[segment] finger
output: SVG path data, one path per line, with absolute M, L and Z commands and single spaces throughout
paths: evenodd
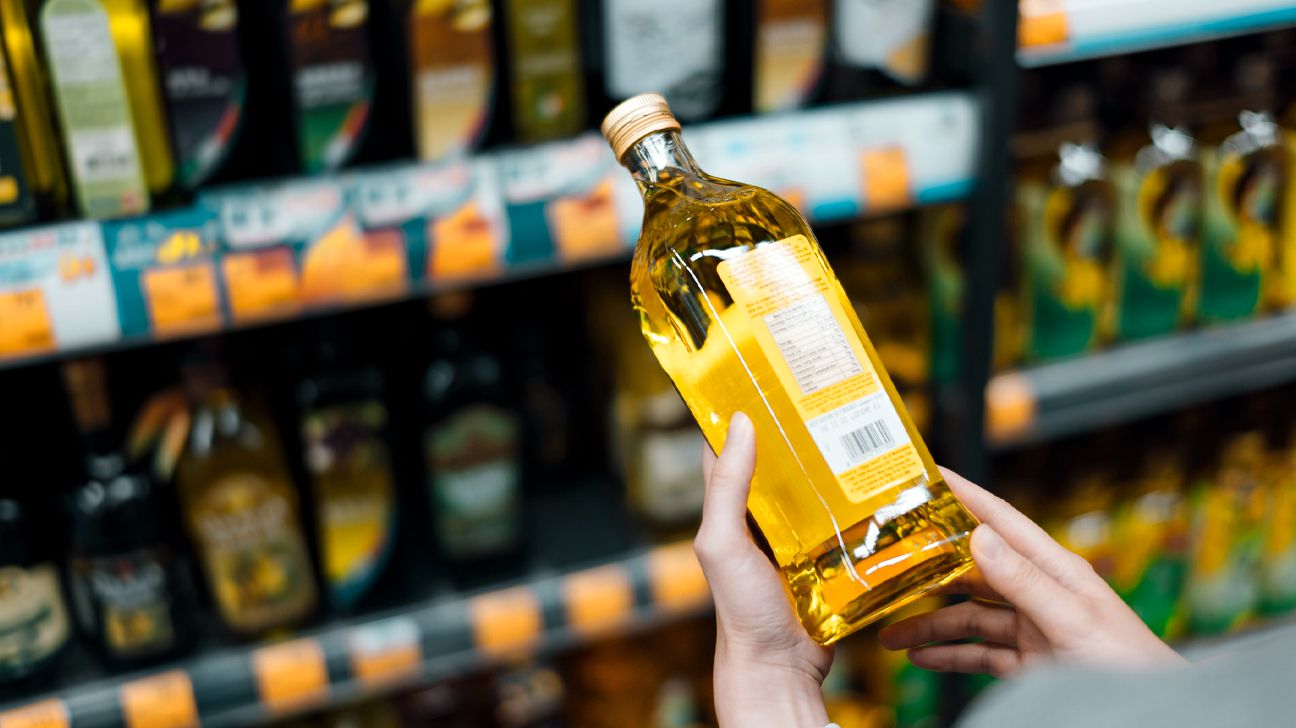
M 1005 598 L 987 584 L 977 568 L 972 570 L 950 582 L 930 591 L 931 596 L 969 596 L 976 599 L 994 602 L 1007 602 Z
M 978 638 L 991 642 L 1009 645 L 1016 644 L 1017 620 L 1015 611 L 1007 607 L 989 605 L 977 602 L 965 602 L 914 616 L 886 627 L 879 632 L 879 639 L 883 646 L 891 650 L 907 649 L 933 643 Z
M 1006 501 L 947 469 L 941 468 L 946 481 L 957 498 L 981 521 L 992 526 L 997 534 L 1015 550 L 1029 559 L 1041 569 L 1059 581 L 1069 585 L 1080 585 L 1092 576 L 1092 569 L 1084 568 L 1083 560 L 1059 544 L 1039 526 Z
M 971 552 L 978 569 L 988 586 L 1000 594 L 1027 617 L 1043 628 L 1046 633 L 1064 626 L 1070 617 L 1069 607 L 1075 603 L 1075 595 L 1017 551 L 988 524 L 982 524 L 975 529 L 972 536 Z
M 943 672 L 954 672 L 991 675 L 995 677 L 1005 677 L 1017 671 L 1021 666 L 1021 656 L 1019 651 L 1012 647 L 987 643 L 966 643 L 959 644 L 919 647 L 909 650 L 908 657 L 914 665 L 927 670 Z
M 750 419 L 741 413 L 736 413 L 730 423 L 723 451 L 711 466 L 704 497 L 702 524 L 694 543 L 700 558 L 706 559 L 709 554 L 722 555 L 731 552 L 742 544 L 753 545 L 746 523 L 747 500 L 755 463 L 755 433 Z

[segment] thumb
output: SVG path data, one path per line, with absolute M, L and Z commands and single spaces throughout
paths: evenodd
M 991 526 L 983 523 L 973 532 L 971 546 L 972 554 L 978 570 L 988 585 L 1022 613 L 1046 631 L 1059 626 L 1066 611 L 1065 605 L 1071 604 L 1075 599 L 1050 576 L 1006 542 Z
M 700 552 L 712 550 L 720 554 L 749 539 L 745 517 L 749 490 L 755 463 L 755 433 L 751 420 L 743 413 L 736 413 L 731 420 L 722 452 L 711 467 L 706 483 L 702 522 L 695 544 Z

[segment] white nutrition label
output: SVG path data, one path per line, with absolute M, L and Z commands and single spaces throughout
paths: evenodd
M 839 324 L 823 296 L 816 293 L 796 303 L 765 316 L 764 321 L 774 341 L 792 373 L 803 395 L 809 395 L 862 373 L 863 367 L 850 346 Z

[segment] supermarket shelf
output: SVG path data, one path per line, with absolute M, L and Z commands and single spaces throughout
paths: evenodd
M 1034 67 L 1205 41 L 1217 38 L 1275 29 L 1296 23 L 1296 7 L 1288 0 L 1021 0 L 1018 61 L 1021 66 Z
M 1150 342 L 1128 345 L 1090 356 L 1035 367 L 994 377 L 987 387 L 987 438 L 992 447 L 1004 449 L 1061 437 L 1112 424 L 1131 421 L 1226 396 L 1255 391 L 1296 380 L 1296 311 L 1231 326 L 1200 330 Z
M 441 290 L 546 275 L 629 258 L 643 211 L 638 192 L 599 136 L 588 134 L 570 140 L 496 152 L 436 165 L 406 163 L 351 171 L 338 175 L 205 190 L 190 207 L 123 221 L 69 223 L 0 234 L 0 368 L 253 326 L 418 297 Z M 695 153 L 713 173 L 769 187 L 797 204 L 812 222 L 823 223 L 964 197 L 971 187 L 973 154 L 978 133 L 975 101 L 968 92 L 939 92 L 690 127 L 685 133 Z
M 552 650 L 598 636 L 637 630 L 709 609 L 709 593 L 689 541 L 637 551 L 599 566 L 546 576 L 468 596 L 445 598 L 404 610 L 339 623 L 287 641 L 218 651 L 166 668 L 76 686 L 0 709 L 0 725 L 88 728 L 134 726 L 247 725 L 259 720 L 289 716 L 458 674 L 516 656 Z

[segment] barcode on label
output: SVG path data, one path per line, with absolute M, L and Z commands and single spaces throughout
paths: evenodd
M 896 444 L 889 429 L 884 421 L 879 420 L 847 433 L 841 437 L 841 441 L 851 460 L 857 463 L 862 462 L 878 454 L 884 453 L 894 448 Z

